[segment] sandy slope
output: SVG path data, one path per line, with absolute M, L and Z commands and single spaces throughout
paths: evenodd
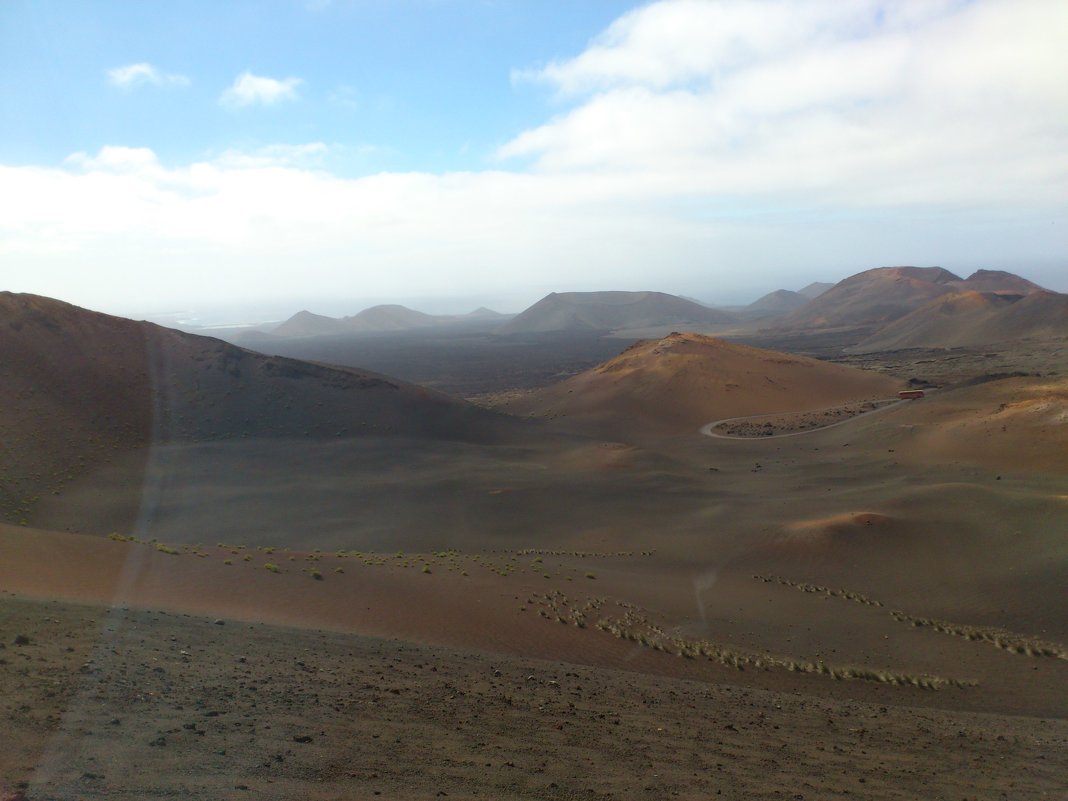
M 1063 644 L 1068 638 L 1054 595 L 1067 553 L 1040 564 L 1010 552 L 1032 538 L 1018 535 L 1001 544 L 987 537 L 969 549 L 945 529 L 960 525 L 922 508 L 930 502 L 915 494 L 910 500 L 872 504 L 882 511 L 794 517 L 726 559 L 714 549 L 694 548 L 685 561 L 652 547 L 646 551 L 527 550 L 422 553 L 324 553 L 294 549 L 117 542 L 102 538 L 9 527 L 0 530 L 0 589 L 32 596 L 186 611 L 206 615 L 355 632 L 710 681 L 734 680 L 774 689 L 941 707 L 1068 715 L 1068 701 L 1056 690 L 1068 677 L 1068 659 L 1023 657 L 984 644 L 913 629 L 892 618 L 888 610 L 1016 631 L 1021 637 Z M 630 643 L 601 628 L 598 621 L 624 621 L 635 614 L 665 630 L 748 654 L 861 666 L 908 676 L 930 676 L 979 683 L 977 687 L 924 690 L 865 680 L 834 681 L 817 673 L 770 666 L 739 676 L 732 666 L 714 659 L 687 659 Z M 822 596 L 807 601 L 794 590 L 755 577 L 772 575 L 870 594 L 886 604 L 874 610 L 836 598 L 833 619 Z M 947 576 L 939 563 L 952 552 L 962 567 L 982 559 L 1013 560 L 1018 571 L 1012 584 L 997 587 L 997 573 L 973 567 L 963 576 Z M 1032 595 L 1013 609 L 1005 600 L 1031 575 Z M 585 610 L 587 626 L 576 627 L 570 610 Z M 932 542 L 923 521 L 928 515 L 942 542 Z M 927 567 L 908 566 L 920 553 L 932 561 Z M 1032 608 L 1046 597 L 1045 621 Z M 1017 686 L 1021 674 L 1029 678 L 1026 690 Z
M 1016 718 L 817 699 L 594 669 L 565 664 L 311 631 L 240 625 L 172 614 L 0 600 L 0 639 L 7 643 L 25 629 L 37 632 L 31 644 L 0 650 L 0 742 L 0 796 L 34 798 L 340 799 L 365 798 L 589 799 L 599 801 L 662 798 L 778 799 L 1055 798 L 1067 769 L 1065 721 Z
M 993 469 L 1047 471 L 1063 475 L 1068 474 L 1068 376 L 1008 378 L 936 394 L 902 413 L 890 412 L 888 417 L 900 426 L 900 437 L 907 446 L 901 450 L 902 458 L 913 462 L 962 461 L 987 466 Z
M 0 519 L 32 522 L 42 499 L 63 493 L 72 482 L 131 453 L 143 459 L 146 446 L 171 442 L 240 441 L 247 438 L 298 438 L 319 441 L 365 436 L 398 436 L 486 443 L 518 434 L 516 422 L 428 389 L 358 369 L 329 367 L 256 354 L 216 340 L 100 314 L 41 297 L 0 292 L 0 454 L 13 469 L 0 479 Z
M 848 351 L 858 353 L 909 348 L 947 348 L 981 345 L 1034 338 L 1068 338 L 1068 295 L 1038 290 L 1026 295 L 970 292 L 942 296 L 886 326 Z
M 884 376 L 791 355 L 734 344 L 700 334 L 675 334 L 658 341 L 640 342 L 612 360 L 561 383 L 533 393 L 507 405 L 510 411 L 546 417 L 566 417 L 581 423 L 620 431 L 652 429 L 690 431 L 711 420 L 747 414 L 815 409 L 856 400 L 886 397 L 897 393 L 898 383 Z

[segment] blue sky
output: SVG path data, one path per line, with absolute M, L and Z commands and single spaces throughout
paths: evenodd
M 589 39 L 634 3 L 615 0 L 471 2 L 456 0 L 361 0 L 327 3 L 291 1 L 271 2 L 91 3 L 77 2 L 5 2 L 0 8 L 0 60 L 5 128 L 0 142 L 0 156 L 7 164 L 57 163 L 74 151 L 92 152 L 111 144 L 150 147 L 166 162 L 182 163 L 228 149 L 314 141 L 342 144 L 362 155 L 338 166 L 346 174 L 382 170 L 481 169 L 496 147 L 545 117 L 545 90 L 511 82 L 511 70 L 580 51 Z M 235 112 L 219 105 L 220 94 L 244 71 L 280 79 L 299 77 L 298 103 Z M 118 66 L 149 63 L 162 73 L 186 78 L 172 86 L 144 84 L 122 92 L 107 80 L 107 71 Z
M 965 273 L 980 267 L 1012 269 L 1056 289 L 1068 290 L 1068 107 L 1067 6 L 1057 0 L 856 0 L 664 0 L 650 4 L 609 0 L 370 0 L 146 3 L 8 2 L 0 13 L 0 286 L 132 315 L 176 308 L 242 309 L 271 317 L 309 306 L 326 313 L 353 313 L 364 303 L 394 301 L 440 311 L 482 302 L 512 311 L 553 290 L 651 288 L 733 303 L 886 264 L 936 264 Z

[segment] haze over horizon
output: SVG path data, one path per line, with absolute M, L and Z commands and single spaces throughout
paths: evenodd
M 965 276 L 980 268 L 1010 270 L 1057 291 L 1068 291 L 1068 129 L 1067 5 L 1053 0 L 981 0 L 729 3 L 712 0 L 475 3 L 414 0 L 392 3 L 295 0 L 264 7 L 252 2 L 163 6 L 11 2 L 0 8 L 0 237 L 1 289 L 38 293 L 114 314 L 147 315 L 188 309 L 221 322 L 230 313 L 285 316 L 304 307 L 323 314 L 351 314 L 372 303 L 396 302 L 431 312 L 463 312 L 480 305 L 515 312 L 552 290 L 654 289 L 727 305 L 884 265 L 938 265 Z

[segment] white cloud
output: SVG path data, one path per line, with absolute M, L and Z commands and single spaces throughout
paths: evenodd
M 520 134 L 498 150 L 500 159 L 529 158 L 535 170 L 547 173 L 611 173 L 641 176 L 681 195 L 715 199 L 742 198 L 820 205 L 1063 203 L 1068 195 L 1068 84 L 1062 78 L 1068 71 L 1068 5 L 1056 0 L 897 3 L 775 0 L 742 4 L 716 0 L 666 0 L 626 14 L 576 58 L 551 64 L 530 77 L 547 83 L 578 104 L 543 125 Z
M 74 153 L 67 157 L 65 163 L 90 171 L 123 172 L 128 173 L 143 172 L 148 169 L 158 167 L 158 160 L 156 155 L 150 148 L 139 148 L 120 146 L 104 146 L 94 157 L 84 152 Z
M 257 104 L 264 105 L 273 105 L 278 103 L 297 99 L 297 88 L 302 82 L 300 78 L 290 77 L 281 80 L 255 75 L 249 71 L 245 71 L 235 78 L 234 82 L 220 97 L 220 104 L 228 107 L 235 108 Z
M 864 38 L 876 27 L 885 32 L 907 32 L 964 4 L 962 0 L 853 0 L 753 0 L 744 3 L 727 0 L 662 0 L 625 13 L 575 58 L 553 62 L 539 70 L 519 70 L 513 76 L 518 80 L 542 81 L 555 87 L 565 95 L 638 84 L 661 89 L 690 82 L 713 84 L 730 71 L 775 60 L 845 40 Z
M 181 74 L 167 73 L 161 72 L 158 68 L 147 62 L 141 62 L 111 69 L 106 72 L 109 81 L 112 85 L 125 90 L 131 90 L 140 86 L 149 85 L 160 87 L 184 87 L 190 84 L 189 78 Z
M 319 143 L 262 149 L 243 158 L 232 151 L 215 160 L 166 167 L 150 150 L 114 147 L 70 157 L 68 168 L 0 167 L 0 262 L 24 266 L 22 285 L 9 278 L 7 288 L 41 293 L 114 310 L 196 301 L 209 285 L 214 299 L 291 301 L 312 292 L 339 297 L 446 297 L 462 292 L 532 300 L 550 290 L 613 288 L 677 291 L 723 301 L 758 286 L 795 288 L 815 278 L 837 277 L 886 262 L 1019 268 L 1020 257 L 1034 263 L 1068 255 L 1045 220 L 1031 212 L 993 208 L 967 213 L 842 215 L 834 210 L 816 215 L 763 208 L 752 214 L 716 204 L 657 174 L 549 172 L 388 173 L 348 179 L 285 162 L 322 153 Z M 803 272 L 796 278 L 783 274 L 783 263 Z M 1048 282 L 1041 273 L 1024 270 L 1029 277 Z

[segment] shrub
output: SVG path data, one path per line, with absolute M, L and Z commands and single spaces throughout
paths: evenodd
M 270 563 L 264 563 L 264 569 L 270 572 L 275 573 L 280 573 L 280 568 L 276 564 Z

